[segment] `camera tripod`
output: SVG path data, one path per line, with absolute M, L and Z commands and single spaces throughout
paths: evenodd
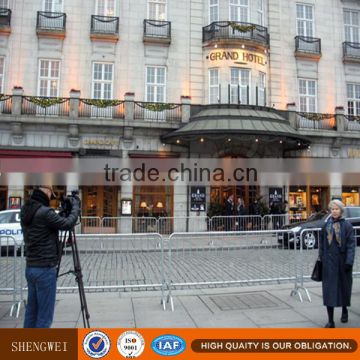
M 75 274 L 75 279 L 78 285 L 79 295 L 84 328 L 90 328 L 89 320 L 90 316 L 88 310 L 83 281 L 83 277 L 77 245 L 75 233 L 74 229 L 65 232 L 61 240 L 60 254 L 57 271 L 57 277 L 69 274 Z M 64 249 L 67 245 L 71 245 L 72 254 L 73 258 L 73 263 L 74 269 L 61 274 L 59 274 L 60 266 L 63 253 Z

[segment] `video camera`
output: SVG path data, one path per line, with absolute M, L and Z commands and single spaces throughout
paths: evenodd
M 61 209 L 59 213 L 60 216 L 67 217 L 70 215 L 72 208 L 72 199 L 76 199 L 79 203 L 79 207 L 80 205 L 79 190 L 72 190 L 70 195 L 67 196 L 63 195 L 62 196 L 60 203 L 60 209 Z

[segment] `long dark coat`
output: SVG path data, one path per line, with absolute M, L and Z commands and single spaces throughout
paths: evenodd
M 330 245 L 327 238 L 326 229 L 327 223 L 332 220 L 329 219 L 322 230 L 319 245 L 319 254 L 322 262 L 323 278 L 322 282 L 323 296 L 323 302 L 325 306 L 335 307 L 342 306 L 350 306 L 352 285 L 352 275 L 351 271 L 345 273 L 345 264 L 353 265 L 355 254 L 355 241 L 353 228 L 351 224 L 344 219 L 340 219 L 341 246 L 339 246 L 335 238 L 335 233 L 333 233 L 333 239 Z

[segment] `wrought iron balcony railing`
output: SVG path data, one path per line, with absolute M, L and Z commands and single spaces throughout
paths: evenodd
M 161 122 L 176 123 L 181 122 L 182 110 L 181 104 L 163 103 L 140 102 L 134 101 L 134 118 L 144 120 L 150 121 Z
M 21 113 L 25 115 L 48 116 L 69 116 L 69 98 L 48 97 L 34 96 L 23 96 L 22 99 Z
M 343 42 L 343 57 L 345 61 L 347 60 L 352 61 L 350 60 L 360 61 L 360 43 L 348 42 Z
M 92 15 L 91 18 L 91 34 L 113 35 L 118 35 L 119 31 L 119 18 L 117 17 L 103 16 L 96 15 Z
M 0 94 L 0 113 L 3 114 L 11 114 L 12 110 L 12 97 L 13 96 L 9 95 Z
M 80 99 L 79 108 L 79 117 L 102 118 L 106 118 L 110 119 L 115 118 L 124 118 L 125 114 L 124 101 L 120 100 L 92 99 Z
M 320 55 L 321 55 L 321 39 L 319 38 L 310 37 L 302 36 L 296 36 L 295 39 L 295 50 L 296 52 L 313 54 Z
M 52 12 L 39 12 L 41 11 L 37 12 L 37 25 L 36 27 L 37 31 L 46 31 L 61 32 L 65 32 L 66 26 L 66 14 L 64 13 Z
M 171 39 L 171 22 L 167 21 L 144 19 L 144 38 L 156 38 Z
M 11 10 L 9 9 L 4 8 L 0 8 L 0 28 L 7 27 L 5 28 L 10 27 L 11 19 Z
M 345 131 L 360 131 L 360 116 L 352 115 L 345 115 Z
M 266 27 L 261 26 L 256 24 L 241 22 L 229 21 L 222 21 L 220 22 L 214 22 L 207 26 L 203 28 L 203 42 L 214 40 L 231 40 L 235 39 L 242 40 L 250 40 L 261 44 L 265 46 L 269 46 L 269 35 Z

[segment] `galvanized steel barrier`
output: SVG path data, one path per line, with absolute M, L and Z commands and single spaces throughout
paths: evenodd
M 211 227 L 210 231 L 243 231 L 262 230 L 262 217 L 259 215 L 233 215 L 231 216 L 214 216 L 210 219 Z
M 78 248 L 83 277 L 84 287 L 86 291 L 110 291 L 123 289 L 140 290 L 142 289 L 161 290 L 162 294 L 162 303 L 165 309 L 164 293 L 166 284 L 164 265 L 164 246 L 162 236 L 156 233 L 150 233 L 146 234 L 98 234 L 77 235 L 76 239 Z M 67 275 L 65 276 L 60 276 L 58 280 L 58 291 L 72 291 L 77 290 L 73 276 Z M 73 268 L 73 261 L 71 252 L 65 248 L 61 263 L 60 274 L 66 273 Z
M 154 233 L 158 232 L 158 222 L 157 218 L 153 217 L 134 217 L 124 216 L 122 217 L 104 217 L 101 222 L 102 229 L 109 229 L 108 233 L 112 232 L 113 233 L 128 233 L 126 234 L 135 233 Z
M 1 249 L 0 254 L 0 272 L 1 276 L 0 281 L 0 294 L 10 296 L 11 298 L 10 316 L 14 316 L 18 317 L 21 309 L 21 305 L 23 302 L 23 284 L 24 268 L 23 259 L 24 257 L 22 244 L 17 241 L 13 236 L 0 236 Z

